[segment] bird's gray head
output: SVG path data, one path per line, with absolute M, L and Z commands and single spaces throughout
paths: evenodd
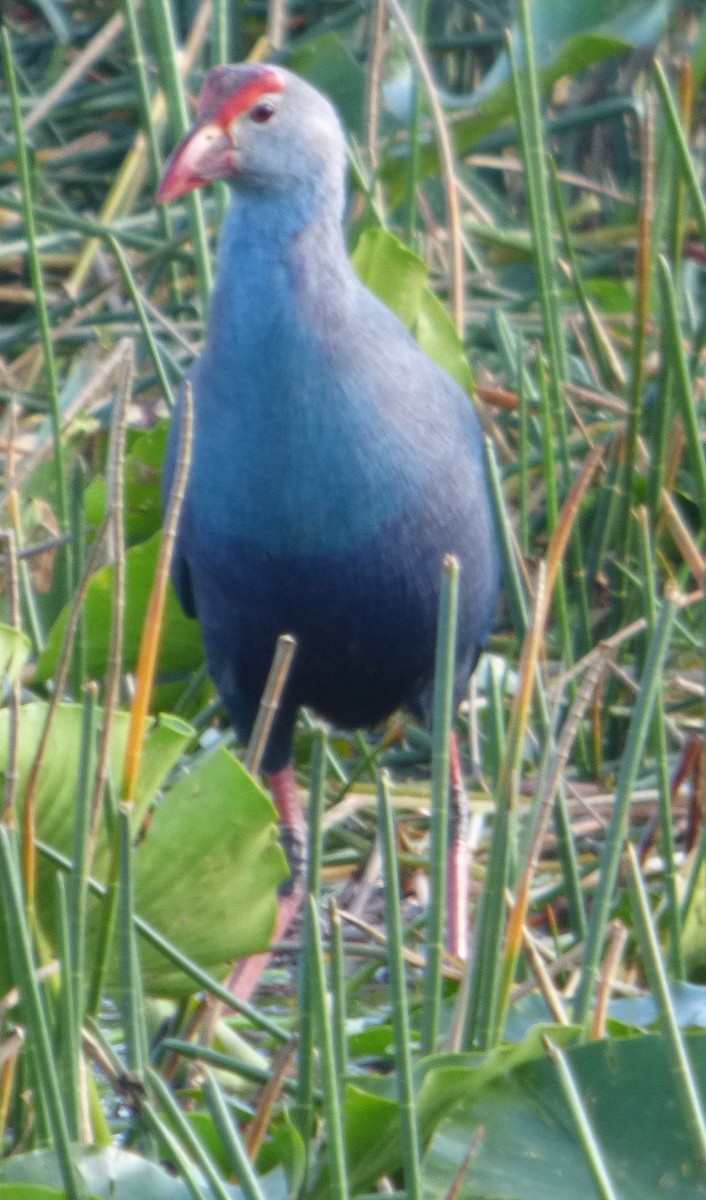
M 158 201 L 171 201 L 215 180 L 225 180 L 237 190 L 260 190 L 272 193 L 329 185 L 327 190 L 342 191 L 345 168 L 345 142 L 338 118 L 330 102 L 309 84 L 281 67 L 255 63 L 221 66 L 209 71 L 204 81 L 195 127 L 173 152 L 167 164 L 157 194 Z

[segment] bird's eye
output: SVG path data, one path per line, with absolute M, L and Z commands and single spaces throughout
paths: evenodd
M 263 124 L 270 120 L 275 112 L 275 107 L 270 101 L 262 101 L 254 106 L 250 112 L 250 119 L 257 124 Z

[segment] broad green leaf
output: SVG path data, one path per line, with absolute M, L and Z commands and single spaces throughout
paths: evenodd
M 688 911 L 682 934 L 682 944 L 690 978 L 695 981 L 706 982 L 706 866 L 702 863 L 698 872 L 698 879 Z
M 416 1104 L 421 1146 L 427 1146 L 439 1124 L 461 1099 L 481 1093 L 518 1067 L 546 1056 L 540 1037 L 546 1027 L 537 1027 L 522 1042 L 499 1047 L 487 1054 L 478 1053 L 435 1055 L 418 1062 L 414 1068 Z M 369 1076 L 364 1086 L 346 1088 L 344 1112 L 346 1147 L 351 1192 L 372 1189 L 376 1180 L 384 1175 L 394 1175 L 402 1167 L 402 1150 L 395 1077 L 381 1076 L 376 1080 Z M 551 1030 L 555 1040 L 564 1045 L 578 1039 L 578 1030 L 564 1027 Z M 327 1195 L 328 1177 L 324 1170 L 314 1193 L 317 1200 Z
M 446 369 L 468 393 L 473 391 L 473 376 L 463 344 L 457 333 L 450 314 L 438 298 L 429 288 L 425 288 L 422 293 L 416 321 L 413 330 L 421 346 L 431 358 Z
M 22 670 L 31 655 L 31 642 L 25 634 L 12 626 L 0 623 L 0 678 L 7 682 L 13 683 L 20 677 Z
M 223 1178 L 227 1178 L 231 1172 L 230 1160 L 219 1134 L 215 1121 L 209 1112 L 201 1110 L 185 1113 L 189 1123 L 196 1133 L 199 1140 L 206 1150 Z
M 633 46 L 648 45 L 655 42 L 665 27 L 669 6 L 665 0 L 657 0 L 647 4 L 644 0 L 582 0 L 581 5 L 572 0 L 532 0 L 532 26 L 540 65 L 544 65 L 552 60 L 561 46 L 571 38 L 590 32 L 600 32 L 621 38 Z
M 706 1028 L 706 987 L 674 980 L 670 984 L 670 998 L 678 1025 L 682 1028 Z M 646 1029 L 657 1024 L 659 1017 L 658 1009 L 652 994 L 647 994 L 613 1000 L 609 1006 L 610 1017 L 632 1027 Z
M 392 1053 L 394 1042 L 394 1033 L 392 1027 L 389 1023 L 369 1023 L 363 1029 L 352 1034 L 347 1038 L 348 1052 L 352 1058 L 364 1058 L 369 1060 L 374 1057 L 381 1059 L 389 1059 Z
M 126 555 L 126 603 L 123 665 L 126 672 L 135 668 L 162 535 L 156 533 L 145 542 L 133 547 Z M 113 601 L 114 567 L 106 566 L 95 574 L 89 586 L 85 607 L 85 627 L 87 672 L 89 678 L 101 678 L 105 673 L 108 661 Z M 171 587 L 167 596 L 158 663 L 158 673 L 189 673 L 203 662 L 204 653 L 198 623 L 185 616 Z M 40 682 L 48 681 L 55 672 L 69 616 L 68 609 L 64 609 L 50 631 L 45 649 L 39 659 L 37 673 Z
M 426 264 L 396 237 L 380 227 L 365 229 L 361 235 L 352 254 L 352 262 L 361 279 L 385 304 L 394 311 L 414 334 L 422 347 L 432 359 L 445 369 L 468 391 L 472 390 L 472 374 L 466 358 L 464 346 L 457 334 L 449 313 L 428 286 L 428 273 Z
M 424 1162 L 425 1191 L 430 1197 L 445 1194 L 465 1161 L 471 1140 L 480 1133 L 479 1146 L 462 1178 L 459 1196 L 469 1200 L 564 1200 L 568 1197 L 592 1198 L 597 1195 L 553 1063 L 538 1057 L 469 1090 L 454 1111 L 440 1124 Z M 703 1196 L 703 1174 L 692 1153 L 671 1079 L 671 1070 L 663 1039 L 655 1034 L 576 1046 L 566 1051 L 609 1175 L 621 1200 L 643 1200 L 647 1197 L 677 1197 L 681 1200 Z M 686 1035 L 692 1063 L 703 1090 L 706 1079 L 706 1035 Z
M 591 39 L 605 38 L 604 47 L 613 42 L 625 49 L 654 43 L 664 29 L 668 7 L 665 0 L 645 4 L 643 0 L 584 0 L 580 5 L 573 0 L 532 0 L 531 16 L 535 55 L 538 67 L 551 69 L 566 61 L 570 47 L 576 58 L 571 60 L 572 69 L 565 74 L 576 74 L 586 66 L 578 56 L 590 54 Z M 509 79 L 510 71 L 507 53 L 503 52 L 496 60 L 472 100 L 490 94 Z M 512 32 L 519 64 L 523 66 L 524 52 L 521 36 L 516 25 Z
M 275 923 L 278 887 L 287 876 L 286 862 L 280 845 L 274 805 L 229 751 L 219 748 L 182 776 L 170 789 L 156 809 L 148 829 L 135 854 L 137 911 L 188 955 L 218 977 L 224 975 L 232 960 L 266 948 Z M 193 985 L 152 947 L 142 946 L 141 958 L 148 989 L 170 995 L 193 991 Z
M 259 1173 L 265 1176 L 271 1171 L 279 1167 L 285 1170 L 289 1185 L 289 1196 L 299 1195 L 305 1181 L 307 1156 L 301 1134 L 292 1121 L 289 1113 L 286 1108 L 279 1117 L 269 1124 L 267 1140 L 263 1144 L 257 1157 L 257 1168 Z
M 457 155 L 467 154 L 473 145 L 513 119 L 514 101 L 506 57 L 503 53 L 479 89 L 470 96 L 446 97 L 449 106 L 461 107 L 471 113 L 453 122 L 452 127 Z M 547 58 L 540 54 L 538 76 L 543 94 L 548 94 L 557 81 L 568 76 L 574 76 L 594 65 L 626 52 L 635 44 L 620 24 L 607 23 L 601 28 L 592 28 L 589 24 L 585 32 L 573 33 L 563 41 L 552 43 L 552 54 Z M 405 193 L 407 154 L 396 153 L 388 156 L 383 166 L 382 175 L 394 204 L 399 204 Z M 436 141 L 430 135 L 421 148 L 419 168 L 421 179 L 439 171 L 439 163 Z M 654 28 L 663 18 L 665 6 L 661 1 L 650 7 L 655 11 Z M 547 20 L 551 23 L 552 0 L 546 0 Z M 574 3 L 570 6 L 574 13 L 580 14 L 585 6 Z M 637 12 L 638 5 L 630 4 L 631 10 Z
M 0 1183 L 0 1200 L 66 1200 L 66 1191 L 33 1184 L 24 1185 L 15 1183 L 7 1184 Z M 85 1200 L 97 1200 L 96 1196 L 87 1196 Z
M 364 283 L 390 308 L 395 312 L 410 330 L 416 323 L 422 295 L 427 283 L 428 273 L 426 264 L 397 238 L 379 226 L 364 231 L 358 240 L 351 257 L 354 268 Z
M 108 1148 L 98 1151 L 76 1151 L 77 1170 L 90 1193 L 88 1200 L 192 1200 L 193 1193 L 183 1180 L 176 1178 L 172 1172 L 132 1152 L 115 1148 Z M 49 1149 L 11 1156 L 0 1164 L 0 1198 L 7 1195 L 7 1200 L 48 1200 L 54 1197 L 65 1197 L 55 1153 Z M 286 1178 L 282 1171 L 275 1171 L 258 1181 L 265 1200 L 287 1200 Z M 234 1200 L 242 1200 L 244 1192 L 238 1187 L 224 1183 L 224 1190 Z M 202 1176 L 199 1181 L 204 1196 L 212 1198 L 216 1195 Z M 29 1188 L 30 1183 L 44 1186 Z
M 286 876 L 286 863 L 279 843 L 274 806 L 243 767 L 222 747 L 187 764 L 175 783 L 163 794 L 135 845 L 135 876 L 138 914 L 202 967 L 223 974 L 232 960 L 266 947 L 275 921 L 277 887 Z M 70 859 L 73 847 L 82 715 L 80 705 L 59 705 L 40 779 L 36 817 L 37 836 L 41 842 Z M 150 727 L 145 743 L 134 816 L 136 835 L 147 809 L 181 757 L 194 731 L 174 717 L 162 717 Z M 156 950 L 145 944 L 141 951 L 147 992 L 158 995 L 186 995 L 196 986 Z M 21 709 L 19 745 L 19 806 L 45 721 L 46 705 L 33 703 Z M 37 916 L 44 935 L 53 944 L 56 913 L 55 866 L 43 858 L 38 883 Z M 129 721 L 128 713 L 117 713 L 111 751 L 112 775 L 119 782 Z M 107 835 L 102 824 L 91 874 L 99 881 L 105 881 L 110 855 Z M 95 946 L 101 900 L 93 896 L 89 904 L 89 945 Z M 0 710 L 0 771 L 6 768 L 8 713 Z M 14 982 L 0 947 L 0 980 L 6 988 Z M 117 949 L 109 963 L 108 979 L 110 987 L 118 983 Z
M 82 706 L 66 703 L 58 706 L 40 779 L 40 797 L 46 797 L 46 810 L 42 832 L 59 849 L 66 851 L 72 844 L 81 737 Z M 166 715 L 150 723 L 145 741 L 137 788 L 135 819 L 140 821 L 167 775 L 177 763 L 193 735 L 192 727 L 178 718 Z M 33 764 L 46 719 L 47 705 L 41 701 L 22 705 L 20 712 L 18 750 L 18 781 L 21 803 L 29 773 Z M 120 711 L 115 714 L 113 738 L 111 743 L 110 772 L 115 792 L 119 789 L 130 716 L 127 712 Z M 10 714 L 3 708 L 0 712 L 0 764 L 5 768 Z
M 141 433 L 133 439 L 125 460 L 124 487 L 125 531 L 129 543 L 142 541 L 156 533 L 162 526 L 162 472 L 169 427 L 169 421 L 162 421 L 146 432 Z M 105 518 L 107 491 L 105 479 L 97 476 L 86 490 L 85 499 L 86 516 L 89 522 L 96 526 Z
M 546 88 L 563 75 L 575 75 L 594 63 L 634 47 L 654 44 L 664 30 L 669 6 L 665 0 L 654 0 L 647 4 L 642 0 L 585 0 L 579 5 L 573 0 L 531 0 L 531 19 L 535 56 L 538 67 L 543 70 L 541 81 Z M 503 51 L 484 77 L 480 86 L 470 99 L 471 105 L 494 93 L 510 79 L 508 52 Z M 512 31 L 518 62 L 522 68 L 525 58 L 521 35 L 516 24 Z
M 601 314 L 612 314 L 629 313 L 634 305 L 634 288 L 631 281 L 613 280 L 602 278 L 595 278 L 586 280 L 586 292 L 590 299 L 600 305 Z

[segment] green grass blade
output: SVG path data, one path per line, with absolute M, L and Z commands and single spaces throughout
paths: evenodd
M 418 72 L 416 70 L 413 77 L 409 124 L 408 147 L 406 174 L 406 190 L 404 210 L 404 241 L 413 246 L 415 241 L 417 210 L 417 192 L 420 176 L 420 151 L 422 104 L 422 90 Z M 416 34 L 423 47 L 425 37 L 429 0 L 418 0 L 416 6 Z
M 51 331 L 51 321 L 45 292 L 43 273 L 37 243 L 29 160 L 23 131 L 21 105 L 8 30 L 4 26 L 0 29 L 4 61 L 4 72 L 11 104 L 16 144 L 18 171 L 22 194 L 23 216 L 28 246 L 29 268 L 43 350 L 48 392 L 51 424 L 54 446 L 54 466 L 57 489 L 60 528 L 68 533 L 70 525 L 70 508 L 67 475 L 61 431 L 61 418 L 59 384 Z M 72 590 L 71 546 L 67 543 L 60 552 L 64 579 L 64 599 L 68 600 Z
M 53 1140 L 68 1200 L 82 1200 L 84 1193 L 72 1156 L 69 1129 L 56 1067 L 56 1061 L 45 1008 L 36 975 L 30 935 L 23 904 L 20 880 L 20 870 L 14 843 L 7 829 L 0 826 L 0 886 L 13 932 L 14 954 L 22 995 L 24 1018 L 28 1036 L 32 1043 Z
M 288 1043 L 292 1035 L 283 1026 L 251 1005 L 234 997 L 228 989 L 175 946 L 139 915 L 135 914 L 134 921 L 136 930 L 147 943 L 165 956 L 177 969 L 182 971 L 193 980 L 196 986 L 207 991 L 220 1000 L 231 1010 L 237 1011 L 256 1027 L 282 1043 Z M 71 860 L 47 844 L 38 840 L 38 848 L 42 855 L 61 869 L 68 872 L 72 869 Z M 108 888 L 91 877 L 88 881 L 90 891 L 104 900 L 108 895 Z
M 137 314 L 161 387 L 163 395 L 170 408 L 174 407 L 173 393 L 164 367 L 163 358 L 153 334 L 142 300 L 127 259 L 118 241 L 111 234 L 107 238 L 115 256 L 133 305 Z
M 319 1051 L 323 1096 L 323 1106 L 326 1123 L 326 1135 L 328 1168 L 327 1193 L 333 1200 L 347 1200 L 349 1193 L 340 1087 L 337 1071 L 337 1058 L 330 1016 L 323 949 L 318 921 L 318 909 L 313 897 L 308 897 L 309 925 L 312 941 L 310 964 L 311 978 L 310 995 Z
M 314 1050 L 312 1000 L 310 986 L 316 950 L 310 907 L 306 904 L 303 915 L 302 945 L 297 987 L 300 1019 L 298 1064 L 299 1068 L 298 1089 L 298 1101 L 295 1112 L 297 1125 L 304 1143 L 306 1159 L 305 1179 L 308 1175 L 312 1133 L 314 1124 L 313 1083 L 313 1068 Z M 318 903 L 321 887 L 322 853 L 322 821 L 324 806 L 327 766 L 326 739 L 324 731 L 320 727 L 316 729 L 311 771 L 310 799 L 308 819 L 309 839 L 306 886 L 308 894 Z
M 512 40 L 506 39 L 512 74 L 512 83 L 519 142 L 524 165 L 533 253 L 547 362 L 549 403 L 557 426 L 563 486 L 567 491 L 571 483 L 571 467 L 563 385 L 569 380 L 569 362 L 554 236 L 554 222 L 550 198 L 546 150 L 544 145 L 538 73 L 533 38 L 530 0 L 519 0 L 519 22 L 522 33 L 525 59 L 521 70 L 518 64 Z M 590 617 L 583 549 L 578 525 L 572 530 L 571 547 L 573 576 L 577 580 L 580 620 L 579 631 L 582 652 L 586 652 L 590 644 Z
M 530 224 L 547 356 L 551 371 L 550 380 L 553 407 L 557 410 L 563 409 L 562 385 L 568 378 L 568 355 L 562 317 L 560 291 L 553 234 L 554 222 L 550 203 L 543 138 L 538 76 L 531 25 L 531 10 L 529 0 L 519 0 L 519 17 L 523 37 L 524 63 L 520 70 L 512 41 L 508 40 L 507 48 L 511 63 L 516 120 L 524 164 Z
M 74 465 L 71 473 L 70 490 L 71 522 L 71 537 L 73 549 L 75 575 L 78 580 L 83 577 L 86 563 L 87 533 L 85 506 L 86 471 L 82 461 L 78 460 Z M 85 611 L 81 611 L 78 622 L 70 672 L 71 689 L 75 697 L 79 697 L 86 679 L 86 626 Z
M 706 1165 L 706 1116 L 703 1099 L 691 1065 L 670 996 L 667 978 L 656 932 L 636 853 L 633 847 L 629 845 L 630 887 L 633 913 L 644 964 L 659 1014 L 660 1023 L 667 1046 L 672 1078 L 679 1096 L 684 1122 L 697 1160 Z
M 518 564 L 511 522 L 503 493 L 502 483 L 493 445 L 490 439 L 486 438 L 485 445 L 491 497 L 497 532 L 499 537 L 505 587 L 508 597 L 513 626 L 517 638 L 521 641 L 527 630 L 529 623 L 529 612 L 526 594 Z
M 80 990 L 76 989 L 75 977 L 73 973 L 66 886 L 64 878 L 58 874 L 56 881 L 57 938 L 59 959 L 61 966 L 60 989 L 57 1001 L 58 1026 L 61 1030 L 61 1039 L 57 1056 L 57 1070 L 60 1078 L 62 1094 L 65 1099 L 65 1109 L 68 1132 L 71 1142 L 78 1142 L 80 1132 L 80 1115 L 79 1106 L 80 1094 L 79 1073 L 80 1019 L 77 1014 L 81 999 Z
M 666 76 L 660 62 L 654 61 L 654 72 L 668 126 L 678 157 L 685 180 L 690 202 L 697 222 L 702 243 L 706 244 L 706 202 L 695 160 L 690 151 L 682 126 L 678 110 L 674 102 Z
M 179 56 L 176 40 L 171 6 L 168 0 L 147 0 L 146 7 L 151 26 L 155 50 L 163 89 L 166 96 L 172 135 L 175 139 L 184 138 L 190 123 L 182 81 L 178 70 Z M 201 196 L 195 191 L 187 197 L 187 207 L 190 219 L 200 300 L 204 319 L 208 314 L 213 283 L 213 275 Z
M 178 1054 L 186 1060 L 204 1063 L 220 1071 L 231 1073 L 240 1079 L 259 1085 L 266 1085 L 271 1082 L 272 1076 L 271 1071 L 236 1056 L 177 1038 L 169 1037 L 160 1042 L 160 1049 Z M 296 1081 L 286 1078 L 283 1082 L 283 1092 L 288 1096 L 296 1096 Z M 320 1099 L 319 1093 L 315 1093 L 315 1099 Z
M 615 801 L 601 856 L 599 881 L 592 909 L 579 986 L 575 1000 L 574 1019 L 586 1029 L 590 1020 L 591 1005 L 621 857 L 626 837 L 630 803 L 639 765 L 651 722 L 656 692 L 676 612 L 676 597 L 670 593 L 664 598 L 650 643 L 637 698 L 630 722 L 617 780 Z
M 385 772 L 381 772 L 378 790 L 378 822 L 383 860 L 386 927 L 388 942 L 391 1002 L 395 1042 L 395 1066 L 403 1158 L 403 1173 L 408 1200 L 421 1200 L 423 1193 L 421 1175 L 421 1157 L 411 1057 L 411 1045 L 407 987 L 402 949 L 402 926 L 394 819 L 388 779 Z
M 661 255 L 658 261 L 659 278 L 666 321 L 665 338 L 665 352 L 670 356 L 674 374 L 674 388 L 684 425 L 690 466 L 693 474 L 696 497 L 700 508 L 702 528 L 706 526 L 706 458 L 704 452 L 699 418 L 680 327 L 677 301 L 669 265 Z
M 330 967 L 332 1004 L 332 1029 L 336 1062 L 336 1069 L 342 1100 L 344 1092 L 347 1073 L 346 1000 L 344 943 L 341 918 L 334 899 L 332 897 L 329 906 L 329 915 L 331 934 L 331 963 Z
M 542 451 L 545 475 L 547 515 L 547 530 L 550 535 L 555 532 L 559 518 L 559 500 L 557 487 L 558 477 L 558 465 L 555 455 L 555 431 L 553 427 L 553 416 L 546 372 L 543 360 L 540 355 L 537 365 L 540 400 L 540 412 L 542 435 Z M 555 600 L 557 615 L 561 631 L 562 645 L 562 656 L 566 666 L 571 667 L 573 660 L 571 628 L 564 569 L 562 564 L 559 570 L 555 592 Z
M 139 1081 L 143 1078 L 148 1059 L 148 1040 L 144 1010 L 144 1001 L 134 921 L 135 908 L 133 858 L 129 811 L 126 806 L 121 806 L 118 813 L 120 845 L 120 874 L 118 912 L 121 972 L 120 1003 L 123 1020 L 129 1070 Z
M 558 1047 L 548 1038 L 544 1038 L 544 1044 L 557 1069 L 561 1088 L 587 1161 L 596 1188 L 601 1200 L 620 1200 L 610 1178 L 588 1115 L 566 1057 Z
M 79 779 L 74 830 L 73 863 L 70 878 L 68 902 L 71 963 L 79 1024 L 82 1019 L 85 1003 L 86 937 L 88 888 L 87 875 L 87 853 L 91 808 L 91 799 L 96 763 L 97 711 L 97 686 L 90 682 L 85 692 L 81 743 Z
M 209 1194 L 219 1200 L 233 1200 L 230 1191 L 222 1178 L 219 1171 L 177 1102 L 171 1091 L 153 1068 L 147 1068 L 145 1076 L 149 1089 L 157 1099 L 161 1108 L 166 1114 L 173 1133 L 174 1142 L 170 1139 L 170 1148 L 177 1140 L 184 1149 L 179 1159 L 182 1166 L 185 1154 L 203 1174 L 209 1187 Z M 165 1126 L 160 1120 L 154 1121 L 153 1109 L 151 1123 L 154 1131 L 163 1137 L 165 1132 Z M 191 1180 L 196 1179 L 193 1170 L 189 1173 Z M 199 1184 L 199 1194 L 206 1194 Z
M 233 1119 L 221 1089 L 213 1073 L 207 1068 L 205 1074 L 204 1092 L 210 1113 L 213 1118 L 222 1143 L 246 1200 L 266 1200 L 265 1194 L 254 1170 L 244 1143 Z
M 434 683 L 432 746 L 432 810 L 429 858 L 430 898 L 427 920 L 426 959 L 423 987 L 422 1053 L 432 1053 L 437 1043 L 441 1011 L 442 969 L 444 950 L 444 918 L 446 910 L 447 880 L 447 862 L 449 842 L 449 775 L 450 767 L 449 744 L 452 726 L 456 655 L 456 633 L 458 606 L 459 562 L 448 556 L 444 563 L 439 606 Z
M 634 322 L 631 361 L 631 378 L 628 396 L 628 413 L 625 437 L 622 488 L 623 503 L 620 512 L 617 553 L 619 562 L 629 563 L 632 536 L 631 521 L 639 436 L 643 418 L 648 323 L 650 312 L 650 297 L 654 263 L 652 244 L 652 227 L 654 219 L 654 174 L 653 105 L 648 97 L 642 124 L 642 173 L 638 228 Z M 619 606 L 623 622 L 627 623 L 629 611 L 629 595 L 628 576 L 623 572 L 618 578 Z
M 677 979 L 686 979 L 686 971 L 683 952 L 676 841 L 674 827 L 666 720 L 665 715 L 663 679 L 657 678 L 655 708 L 652 722 L 651 739 L 652 750 L 656 764 L 659 804 L 661 847 L 664 864 L 663 874 L 666 904 L 665 925 L 669 932 L 669 952 L 671 969 Z M 642 567 L 641 573 L 644 584 L 649 633 L 653 633 L 658 609 L 656 590 L 656 559 L 649 528 L 647 510 L 642 508 L 638 513 Z
M 185 1183 L 194 1200 L 213 1200 L 214 1193 L 198 1170 L 195 1164 L 183 1148 L 182 1143 L 171 1127 L 172 1121 L 168 1124 L 160 1115 L 152 1103 L 143 1099 L 141 1103 L 141 1112 L 145 1125 L 149 1128 L 166 1151 L 165 1156 L 172 1160 L 179 1178 Z M 179 1115 L 181 1115 L 177 1105 L 173 1105 Z M 155 1072 L 154 1078 L 160 1080 Z

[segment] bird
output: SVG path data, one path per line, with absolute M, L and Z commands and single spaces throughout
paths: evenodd
M 172 153 L 163 171 L 156 201 L 168 203 L 219 180 L 230 190 L 203 350 L 190 375 L 195 413 L 191 462 L 171 573 L 184 612 L 200 622 L 210 674 L 240 739 L 248 741 L 279 635 L 293 635 L 297 649 L 261 764 L 279 815 L 292 877 L 281 899 L 275 936 L 282 936 L 302 901 L 306 827 L 292 763 L 294 725 L 302 705 L 339 729 L 374 728 L 400 708 L 430 724 L 438 609 L 444 556 L 455 555 L 460 567 L 454 691 L 459 704 L 492 626 L 500 584 L 500 554 L 488 483 L 482 429 L 471 399 L 456 381 L 426 355 L 399 318 L 364 286 L 350 263 L 345 237 L 347 155 L 344 131 L 332 103 L 308 82 L 278 64 L 244 63 L 214 67 L 204 77 L 195 124 Z M 467 811 L 458 741 L 450 735 L 451 824 L 446 948 L 464 958 L 467 938 Z M 165 467 L 165 494 L 175 473 L 179 420 L 172 422 Z M 253 969 L 235 991 L 246 999 L 259 972 Z

